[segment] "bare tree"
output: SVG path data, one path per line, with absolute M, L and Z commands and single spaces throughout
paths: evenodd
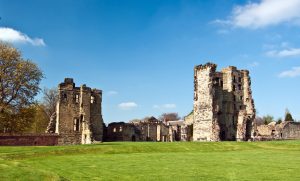
M 264 125 L 264 121 L 262 117 L 256 116 L 254 121 L 257 126 Z
M 166 122 L 171 121 L 179 120 L 180 118 L 178 115 L 178 113 L 163 113 L 159 118 L 159 120 Z
M 42 103 L 44 107 L 45 111 L 47 114 L 49 118 L 50 118 L 52 114 L 56 111 L 56 106 L 58 99 L 58 92 L 56 88 L 50 88 L 52 89 L 46 88 L 44 88 L 43 93 L 43 99 Z

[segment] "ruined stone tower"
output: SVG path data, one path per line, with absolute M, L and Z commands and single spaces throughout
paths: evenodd
M 251 138 L 253 121 L 255 116 L 255 110 L 250 87 L 251 83 L 248 70 L 237 70 L 237 68 L 232 66 L 222 69 L 221 72 L 216 72 L 216 64 L 210 63 L 203 65 L 199 65 L 194 68 L 194 113 L 193 136 L 193 141 L 212 141 L 235 140 L 247 140 Z
M 103 133 L 103 122 L 101 109 L 102 95 L 102 90 L 92 89 L 83 85 L 79 87 L 75 87 L 75 84 L 71 78 L 66 78 L 63 83 L 60 83 L 58 87 L 59 99 L 57 104 L 56 117 L 56 127 L 55 132 L 61 136 L 61 144 L 90 144 L 90 143 L 102 141 Z

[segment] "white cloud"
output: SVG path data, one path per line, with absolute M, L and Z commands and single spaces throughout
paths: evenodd
M 176 108 L 176 104 L 164 104 L 162 105 L 154 105 L 153 108 L 156 109 L 172 109 Z
M 284 71 L 279 74 L 278 76 L 282 78 L 285 77 L 295 77 L 300 76 L 300 67 L 294 67 L 290 70 Z
M 288 48 L 290 49 L 278 50 L 271 50 L 266 52 L 266 55 L 272 57 L 285 57 L 300 56 L 300 48 Z
M 116 95 L 119 93 L 116 91 L 108 91 L 107 95 L 111 96 Z
M 249 2 L 249 3 L 243 6 L 237 6 L 233 9 L 230 17 L 226 20 L 215 20 L 215 23 L 223 25 L 231 25 L 235 27 L 248 28 L 257 29 L 255 28 L 260 28 L 272 25 L 275 25 L 288 22 L 294 24 L 298 24 L 300 19 L 300 0 L 263 0 L 257 3 L 253 2 Z
M 19 31 L 15 30 L 11 28 L 4 27 L 0 27 L 0 40 L 3 41 L 13 43 L 29 43 L 35 46 L 45 46 L 44 40 L 39 38 L 31 38 L 25 34 Z
M 123 102 L 125 103 L 121 103 L 117 106 L 121 109 L 124 110 L 130 110 L 137 107 L 138 105 L 134 102 Z

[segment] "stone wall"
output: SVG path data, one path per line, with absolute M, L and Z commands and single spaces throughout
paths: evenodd
M 271 140 L 275 139 L 279 140 L 284 139 L 282 140 L 289 139 L 300 139 L 300 123 L 298 122 L 283 122 L 279 124 L 275 124 L 274 122 L 271 123 L 267 125 L 261 125 L 256 127 L 256 135 L 255 139 L 258 140 Z
M 59 135 L 55 134 L 0 134 L 0 146 L 49 146 L 58 145 L 59 143 Z
M 184 121 L 182 126 L 181 127 L 181 141 L 193 141 L 193 131 L 194 117 L 194 113 L 193 110 L 190 114 L 184 117 Z
M 195 67 L 194 84 L 194 113 L 193 136 L 193 141 L 218 141 L 219 139 L 218 135 L 216 135 L 218 132 L 218 126 L 216 123 L 216 116 L 214 112 L 214 108 L 213 85 L 213 75 L 216 68 L 216 64 L 208 64 Z
M 140 135 L 139 133 L 133 124 L 126 123 L 122 122 L 113 122 L 115 123 L 110 123 L 107 128 L 107 141 L 140 141 Z
M 261 126 L 257 126 L 257 136 L 271 136 L 275 134 L 275 126 L 273 125 L 259 125 Z
M 289 122 L 287 123 L 286 123 L 281 131 L 280 133 L 279 131 L 279 137 L 281 137 L 281 139 L 300 139 L 300 123 L 298 122 Z
M 139 121 L 127 123 L 122 122 L 118 122 L 110 123 L 107 128 L 107 141 L 160 141 L 164 142 L 165 141 L 169 141 L 169 127 L 162 122 L 158 120 L 154 117 L 152 117 Z
M 181 141 L 181 137 L 182 135 L 181 130 L 182 132 L 182 128 L 184 125 L 184 121 L 182 120 L 179 120 L 175 121 L 169 121 L 168 120 L 167 125 L 169 129 L 169 140 L 172 141 Z

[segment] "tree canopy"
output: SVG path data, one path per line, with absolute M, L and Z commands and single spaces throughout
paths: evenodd
M 159 118 L 159 120 L 164 121 L 166 122 L 171 121 L 179 120 L 180 118 L 178 114 L 179 113 L 163 113 Z
M 294 120 L 289 110 L 287 109 L 286 108 L 285 117 L 284 121 L 294 121 Z
M 265 125 L 266 125 L 274 121 L 274 117 L 270 115 L 265 115 L 267 116 L 263 116 L 262 120 L 263 119 Z
M 17 125 L 23 125 L 21 124 L 30 121 L 24 118 L 28 115 L 30 111 L 32 113 L 32 106 L 34 102 L 34 98 L 38 93 L 40 89 L 39 86 L 40 82 L 43 77 L 43 73 L 36 64 L 29 60 L 23 58 L 20 51 L 8 44 L 0 42 L 0 122 L 0 132 L 6 131 L 13 132 L 19 130 Z
M 282 119 L 280 118 L 278 118 L 276 124 L 281 124 L 282 123 Z

